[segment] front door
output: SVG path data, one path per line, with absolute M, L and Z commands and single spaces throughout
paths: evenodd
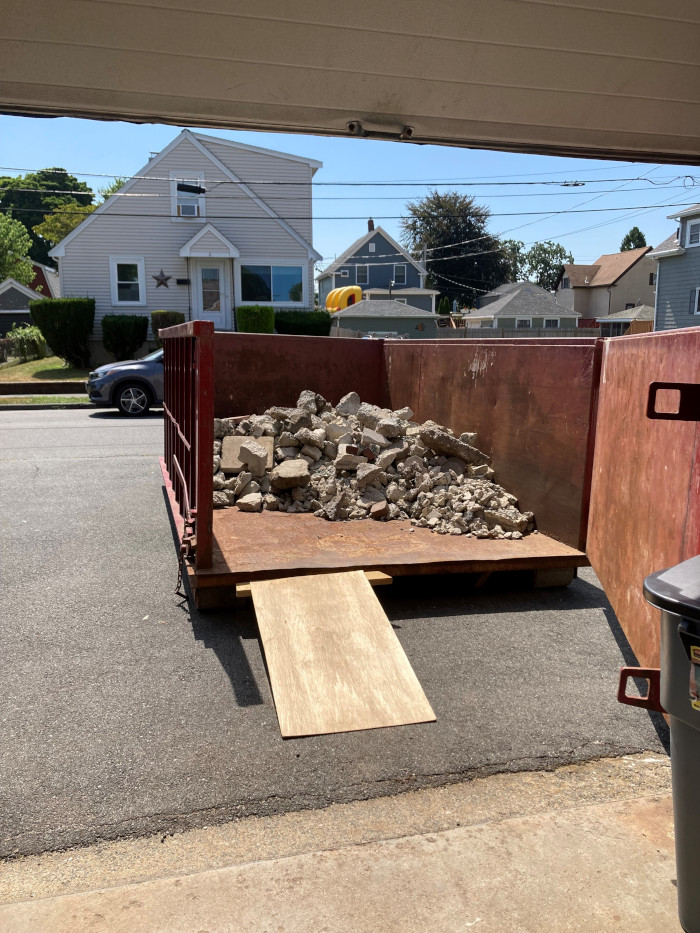
M 194 271 L 193 280 L 193 315 L 195 319 L 209 320 L 213 322 L 217 330 L 225 330 L 230 329 L 231 310 L 231 292 L 228 271 L 229 260 L 206 259 L 193 262 Z

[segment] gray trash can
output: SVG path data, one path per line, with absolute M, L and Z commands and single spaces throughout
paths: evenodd
M 644 583 L 644 595 L 649 602 L 661 610 L 661 645 L 660 702 L 670 719 L 672 782 L 677 872 L 679 918 L 685 933 L 700 933 L 700 555 L 674 567 L 648 576 Z

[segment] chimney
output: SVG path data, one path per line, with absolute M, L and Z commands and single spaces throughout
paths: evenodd
M 373 219 L 369 217 L 368 222 L 368 232 L 372 232 L 375 228 Z

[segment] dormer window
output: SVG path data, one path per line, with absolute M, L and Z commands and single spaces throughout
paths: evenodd
M 171 211 L 173 219 L 188 221 L 205 219 L 205 199 L 204 176 L 200 173 L 184 176 L 171 173 Z

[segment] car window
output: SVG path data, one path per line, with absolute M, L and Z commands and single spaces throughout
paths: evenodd
M 163 355 L 163 350 L 159 349 L 144 357 L 139 361 L 162 361 Z

